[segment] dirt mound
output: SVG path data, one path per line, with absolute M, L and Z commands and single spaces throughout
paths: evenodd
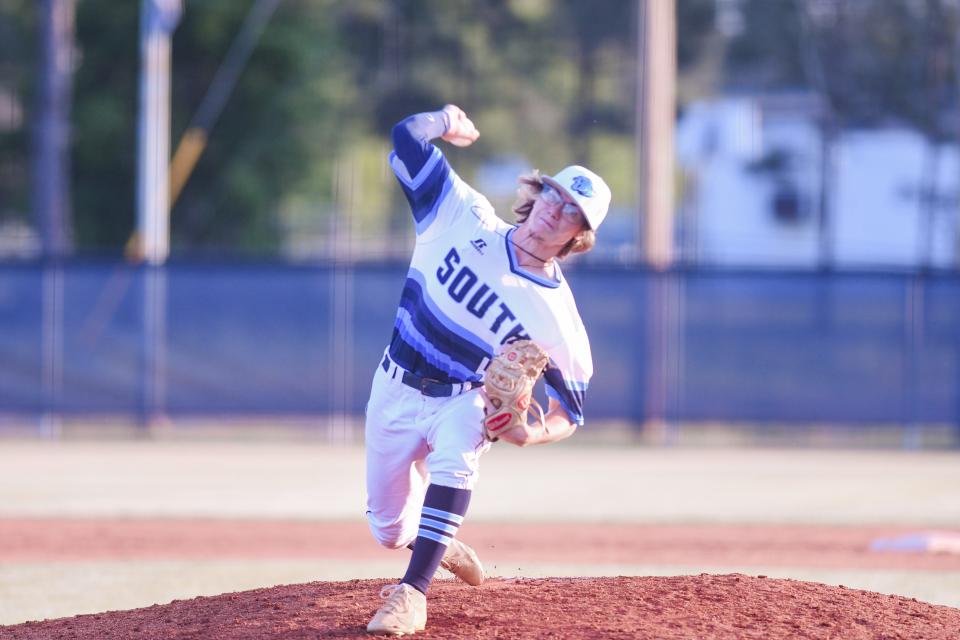
M 960 610 L 893 596 L 814 583 L 746 576 L 702 574 L 698 576 L 594 578 L 494 579 L 475 589 L 451 580 L 436 580 L 430 591 L 427 631 L 419 635 L 432 638 L 734 638 L 940 638 L 960 639 Z M 0 627 L 0 637 L 12 640 L 62 638 L 75 640 L 149 638 L 205 639 L 320 638 L 365 638 L 365 625 L 379 604 L 380 579 L 344 582 L 321 582 L 182 600 L 146 608 Z

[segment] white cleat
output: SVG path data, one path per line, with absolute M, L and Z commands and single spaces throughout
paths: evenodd
M 386 600 L 367 626 L 367 633 L 400 636 L 414 633 L 425 629 L 427 617 L 426 608 L 426 596 L 407 583 L 385 586 L 380 593 L 380 597 Z
M 478 586 L 482 584 L 485 578 L 483 567 L 475 551 L 469 546 L 454 538 L 448 546 L 440 566 L 453 574 L 461 580 L 471 586 Z

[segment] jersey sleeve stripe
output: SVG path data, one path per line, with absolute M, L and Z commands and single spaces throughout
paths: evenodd
M 430 143 L 426 132 L 421 131 L 422 136 L 412 136 L 411 127 L 419 131 L 424 123 L 417 124 L 416 117 L 405 120 L 394 127 L 393 134 L 394 150 L 389 154 L 388 161 L 391 168 L 400 183 L 411 209 L 416 225 L 417 234 L 421 234 L 428 227 L 436 217 L 439 204 L 449 189 L 450 167 L 440 149 Z
M 415 177 L 411 177 L 404 162 L 400 158 L 394 150 L 389 155 L 389 162 L 394 173 L 398 179 L 405 188 L 415 192 L 419 190 L 427 180 L 438 163 L 444 161 L 444 157 L 441 151 L 436 147 L 431 145 L 432 150 L 426 162 Z
M 546 391 L 549 397 L 557 399 L 567 412 L 573 422 L 579 425 L 583 425 L 584 419 L 583 408 L 585 393 L 587 386 L 585 382 L 568 381 L 564 379 L 562 374 L 558 368 L 550 367 L 546 371 L 544 375 Z
M 415 226 L 417 235 L 421 235 L 432 225 L 438 214 L 440 208 L 452 186 L 452 181 L 449 177 L 441 182 L 440 193 L 434 197 L 431 193 L 430 197 L 424 199 L 424 203 L 415 204 L 411 203 L 411 209 L 413 213 L 415 221 Z M 426 207 L 429 202 L 429 208 Z
M 391 154 L 391 164 L 397 177 L 414 219 L 418 235 L 423 233 L 430 225 L 437 216 L 441 204 L 452 186 L 455 175 L 439 151 L 435 157 L 437 161 L 426 165 L 421 173 L 411 181 L 403 171 L 397 171 L 398 167 L 402 169 L 404 165 Z
M 546 385 L 545 387 L 547 395 L 558 400 L 567 413 L 573 423 L 581 427 L 584 423 L 584 417 L 582 411 L 577 411 L 571 406 L 570 397 L 559 394 L 552 386 Z

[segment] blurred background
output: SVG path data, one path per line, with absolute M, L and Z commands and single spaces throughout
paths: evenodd
M 615 196 L 596 248 L 564 267 L 591 337 L 596 370 L 586 401 L 587 431 L 660 443 L 761 438 L 863 442 L 915 448 L 960 446 L 960 92 L 960 0 L 209 0 L 1 0 L 0 5 L 0 430 L 54 437 L 115 424 L 138 429 L 289 426 L 336 442 L 358 442 L 371 374 L 388 339 L 414 236 L 409 212 L 386 163 L 391 125 L 408 114 L 459 103 L 483 132 L 471 149 L 443 148 L 457 171 L 509 219 L 517 175 L 534 167 L 550 174 L 571 163 L 585 164 L 606 178 Z

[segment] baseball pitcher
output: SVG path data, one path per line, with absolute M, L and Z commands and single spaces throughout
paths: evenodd
M 410 206 L 416 231 L 416 243 L 396 315 L 392 337 L 375 372 L 366 414 L 368 521 L 375 540 L 389 549 L 412 548 L 408 569 L 398 584 L 383 588 L 384 603 L 366 628 L 371 633 L 404 635 L 426 628 L 426 592 L 439 565 L 472 586 L 482 584 L 484 571 L 474 550 L 456 539 L 479 475 L 479 458 L 498 439 L 520 446 L 554 442 L 569 437 L 583 421 L 583 400 L 593 369 L 588 338 L 559 262 L 567 255 L 592 249 L 596 230 L 607 214 L 612 193 L 602 179 L 584 167 L 570 165 L 551 177 L 534 172 L 520 177 L 515 226 L 499 219 L 487 199 L 459 178 L 432 140 L 439 139 L 464 148 L 476 141 L 480 134 L 462 109 L 449 104 L 440 111 L 412 115 L 394 126 L 389 162 Z M 549 401 L 545 414 L 532 399 L 533 383 L 543 374 Z M 531 406 L 540 418 L 528 425 Z

